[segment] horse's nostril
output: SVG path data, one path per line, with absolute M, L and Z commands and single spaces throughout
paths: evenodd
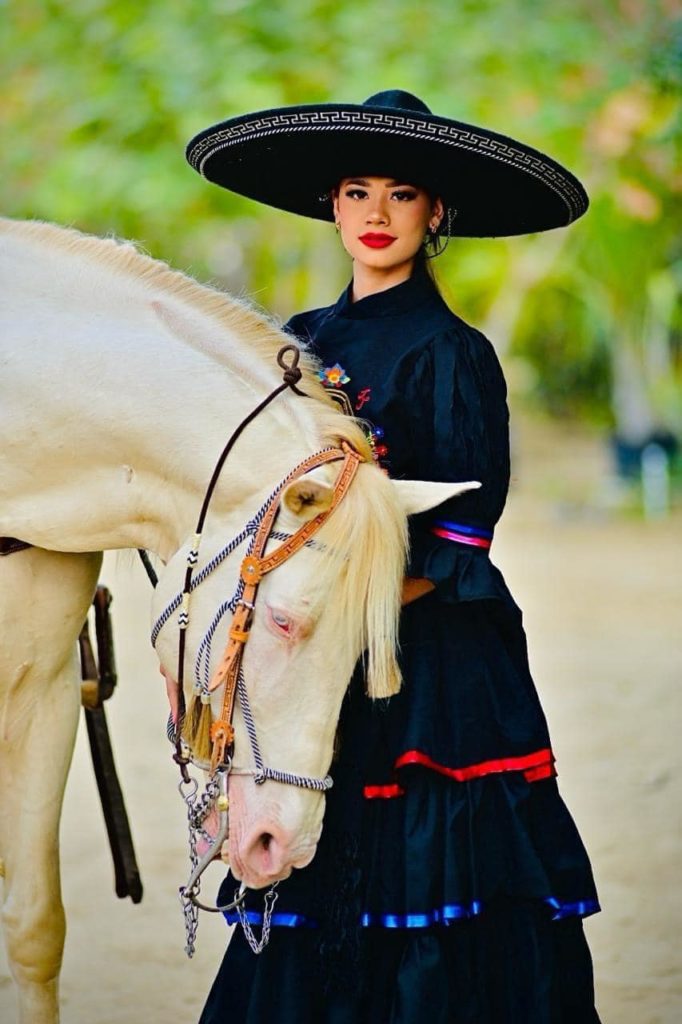
M 303 866 L 309 863 L 315 851 L 315 842 L 311 841 L 296 843 L 295 833 L 288 831 L 278 823 L 271 820 L 262 820 L 238 842 L 235 840 L 235 848 L 231 862 L 249 887 L 260 888 L 275 880 L 288 877 L 294 867 Z

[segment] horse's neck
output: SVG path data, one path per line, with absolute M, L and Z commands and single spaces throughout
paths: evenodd
M 31 244 L 16 236 L 0 236 L 1 270 L 10 283 L 2 308 L 3 401 L 1 407 L 0 534 L 18 535 L 34 544 L 64 550 L 91 550 L 145 545 L 167 558 L 191 532 L 212 467 L 232 429 L 282 380 L 273 357 L 265 359 L 261 350 L 250 355 L 238 328 L 227 332 L 223 323 L 183 300 L 73 254 Z M 248 428 L 233 452 L 214 502 L 214 514 L 247 505 L 320 441 L 310 403 L 285 395 Z

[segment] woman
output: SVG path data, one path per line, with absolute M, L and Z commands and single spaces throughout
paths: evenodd
M 558 791 L 545 721 L 529 671 L 521 614 L 488 554 L 495 526 L 504 506 L 509 480 L 508 416 L 504 380 L 493 348 L 485 338 L 448 309 L 432 280 L 427 259 L 454 235 L 514 234 L 565 225 L 585 211 L 588 201 L 577 179 L 545 156 L 495 133 L 434 116 L 420 100 L 404 92 L 385 92 L 360 104 L 294 108 L 239 117 L 203 132 L 190 143 L 187 159 L 208 178 L 242 194 L 305 215 L 333 219 L 353 263 L 353 281 L 335 305 L 294 316 L 287 328 L 314 347 L 322 362 L 321 378 L 368 427 L 376 459 L 391 475 L 436 480 L 478 479 L 482 487 L 413 520 L 401 629 L 402 692 L 388 701 L 369 702 L 358 670 L 344 707 L 322 839 L 313 864 L 281 884 L 269 945 L 256 957 L 237 928 L 201 1018 L 202 1023 L 284 1024 L 598 1024 L 582 918 L 599 910 L 587 855 Z M 262 901 L 255 893 L 250 920 L 261 921 Z M 220 896 L 229 900 L 235 881 L 228 879 Z

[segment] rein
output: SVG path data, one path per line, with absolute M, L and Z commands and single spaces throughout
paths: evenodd
M 177 679 L 179 708 L 172 739 L 175 749 L 173 757 L 181 772 L 179 790 L 187 807 L 191 868 L 189 882 L 178 890 L 185 918 L 188 957 L 194 955 L 199 909 L 214 912 L 236 909 L 248 943 L 255 954 L 261 952 L 268 940 L 277 882 L 266 893 L 261 938 L 256 939 L 243 906 L 246 888 L 243 882 L 228 906 L 209 907 L 199 901 L 201 875 L 220 852 L 229 832 L 228 774 L 251 774 L 258 786 L 269 780 L 324 792 L 332 786 L 332 777 L 313 778 L 265 766 L 260 749 L 241 664 L 251 627 L 260 581 L 311 541 L 345 497 L 363 457 L 344 441 L 340 448 L 330 447 L 306 458 L 281 481 L 252 522 L 237 539 L 252 533 L 253 538 L 241 565 L 237 592 L 229 606 L 233 614 L 227 643 L 218 668 L 208 683 L 196 682 L 190 715 L 200 730 L 202 721 L 209 721 L 210 754 L 209 777 L 204 793 L 198 797 L 198 783 L 189 776 L 188 765 L 197 759 L 182 734 L 187 712 L 184 697 L 184 665 L 191 593 L 207 575 L 206 568 L 193 580 L 201 538 L 209 505 L 225 461 L 243 430 L 280 394 L 288 388 L 305 397 L 297 387 L 302 375 L 298 367 L 300 352 L 295 345 L 282 347 L 276 359 L 284 372 L 283 383 L 270 393 L 236 428 L 219 457 L 206 490 L 186 566 L 183 589 L 160 616 L 152 631 L 152 644 L 174 611 L 178 609 L 179 638 Z M 272 531 L 285 487 L 314 468 L 335 461 L 343 463 L 335 483 L 330 506 L 298 529 L 292 536 Z M 233 767 L 234 739 L 233 715 L 238 696 L 256 768 Z M 219 718 L 211 722 L 211 694 L 221 686 L 225 686 Z M 218 816 L 218 831 L 213 837 L 202 826 L 214 806 Z M 266 545 L 273 536 L 283 541 L 275 550 L 265 555 Z M 210 844 L 201 858 L 196 852 L 199 835 Z M 214 568 L 222 559 L 223 552 L 209 564 Z M 283 358 L 290 351 L 293 360 L 288 365 Z M 226 550 L 234 550 L 234 541 Z
M 182 597 L 182 605 L 178 620 L 180 631 L 178 657 L 177 681 L 179 686 L 179 708 L 176 726 L 174 758 L 180 769 L 183 782 L 189 782 L 187 767 L 189 760 L 182 751 L 181 731 L 186 709 L 184 698 L 184 667 L 186 640 L 186 631 L 189 620 L 189 606 L 193 571 L 198 561 L 198 554 L 201 537 L 210 502 L 225 462 L 237 441 L 248 425 L 277 397 L 288 388 L 301 397 L 307 397 L 297 386 L 303 374 L 298 367 L 300 352 L 297 346 L 291 344 L 281 348 L 277 355 L 277 363 L 283 371 L 283 383 L 276 388 L 251 411 L 236 428 L 223 449 L 217 461 L 205 493 L 195 531 L 192 547 L 188 555 Z M 288 352 L 292 354 L 291 364 L 285 363 L 285 356 Z

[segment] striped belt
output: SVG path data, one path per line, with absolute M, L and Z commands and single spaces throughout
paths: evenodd
M 487 550 L 491 547 L 493 536 L 493 531 L 472 525 L 443 520 L 436 520 L 430 530 L 434 535 L 446 540 Z

